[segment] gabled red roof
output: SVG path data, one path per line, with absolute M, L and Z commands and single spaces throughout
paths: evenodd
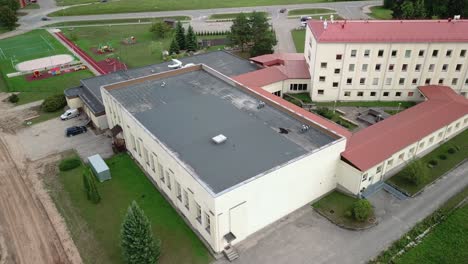
M 270 66 L 275 65 L 284 64 L 285 61 L 305 61 L 305 58 L 303 53 L 275 53 L 273 54 L 268 54 L 250 58 L 250 60 L 263 65 L 264 66 Z
M 468 42 L 468 20 L 433 20 L 373 20 L 365 21 L 361 20 L 345 21 L 335 21 L 335 23 L 327 22 L 327 27 L 325 30 L 323 21 L 315 20 L 309 20 L 308 25 L 312 33 L 318 42 L 352 42 L 356 43 L 375 42 L 385 43 L 390 42 Z
M 272 67 L 269 67 L 239 75 L 233 78 L 239 82 L 247 86 L 251 86 L 260 87 L 288 79 L 288 77 L 276 66 Z
M 346 150 L 340 155 L 361 171 L 365 171 L 389 158 L 393 154 L 418 141 L 437 130 L 468 114 L 468 100 L 454 92 L 449 86 L 429 86 L 419 87 L 419 91 L 426 96 L 427 100 L 396 115 L 390 117 L 374 125 L 353 134 L 348 142 Z

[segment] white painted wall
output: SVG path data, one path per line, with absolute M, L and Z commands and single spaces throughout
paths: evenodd
M 77 97 L 71 98 L 66 97 L 67 105 L 71 108 L 77 108 L 75 109 L 82 107 L 83 107 L 83 100 L 82 102 L 81 98 Z

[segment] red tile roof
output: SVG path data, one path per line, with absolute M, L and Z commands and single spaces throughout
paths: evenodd
M 352 42 L 356 43 L 375 42 L 385 43 L 390 42 L 468 42 L 468 20 L 453 20 L 450 22 L 447 20 L 375 20 L 365 21 L 361 20 L 349 21 L 336 21 L 332 24 L 329 20 L 327 29 L 324 29 L 323 21 L 315 20 L 309 20 L 308 25 L 318 42 Z
M 251 86 L 260 87 L 288 79 L 288 77 L 276 66 L 273 67 L 269 67 L 254 71 L 239 75 L 234 78 L 239 82 L 247 86 Z
M 365 171 L 382 162 L 387 159 L 395 153 L 416 142 L 428 135 L 441 128 L 468 114 L 468 100 L 461 96 L 456 94 L 449 86 L 429 86 L 419 87 L 419 90 L 426 96 L 427 100 L 419 104 L 374 125 L 353 134 L 348 142 L 346 150 L 340 155 L 361 171 Z
M 275 53 L 273 54 L 268 54 L 250 58 L 250 60 L 263 65 L 264 66 L 270 66 L 275 65 L 284 64 L 285 61 L 305 61 L 305 58 L 303 53 Z

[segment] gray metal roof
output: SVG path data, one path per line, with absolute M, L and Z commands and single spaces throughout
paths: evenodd
M 110 94 L 116 98 L 136 119 L 192 169 L 196 174 L 211 190 L 215 195 L 260 174 L 334 141 L 331 137 L 313 128 L 305 133 L 298 132 L 303 124 L 291 116 L 267 105 L 257 110 L 258 100 L 237 88 L 203 70 L 196 70 L 160 80 L 145 81 L 141 83 L 109 90 Z M 226 136 L 228 141 L 216 145 L 211 139 L 220 134 Z M 286 134 L 279 134 L 280 127 L 290 131 Z
M 97 173 L 110 170 L 109 169 L 109 168 L 102 158 L 99 154 L 98 154 L 88 157 L 88 160 L 90 164 L 94 169 L 96 172 Z
M 105 111 L 102 100 L 100 89 L 101 86 L 123 81 L 165 71 L 172 70 L 167 66 L 174 63 L 170 61 L 168 62 L 160 63 L 137 68 L 130 69 L 125 71 L 120 71 L 108 74 L 81 80 L 83 88 L 80 96 L 82 99 L 94 113 L 100 113 Z M 252 71 L 257 70 L 257 66 L 244 59 L 225 51 L 213 51 L 215 52 L 204 53 L 179 59 L 181 61 L 185 64 L 189 63 L 202 64 L 207 65 L 228 76 L 233 76 L 238 75 Z M 65 93 L 67 95 L 67 89 Z

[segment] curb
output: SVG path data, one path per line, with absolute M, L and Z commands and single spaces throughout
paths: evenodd
M 379 222 L 376 220 L 375 222 L 368 226 L 359 228 L 357 227 L 351 227 L 341 224 L 335 222 L 329 217 L 317 209 L 313 207 L 314 211 L 315 211 L 330 222 L 335 225 L 341 228 L 352 231 L 361 231 L 369 229 L 374 227 L 378 225 Z

